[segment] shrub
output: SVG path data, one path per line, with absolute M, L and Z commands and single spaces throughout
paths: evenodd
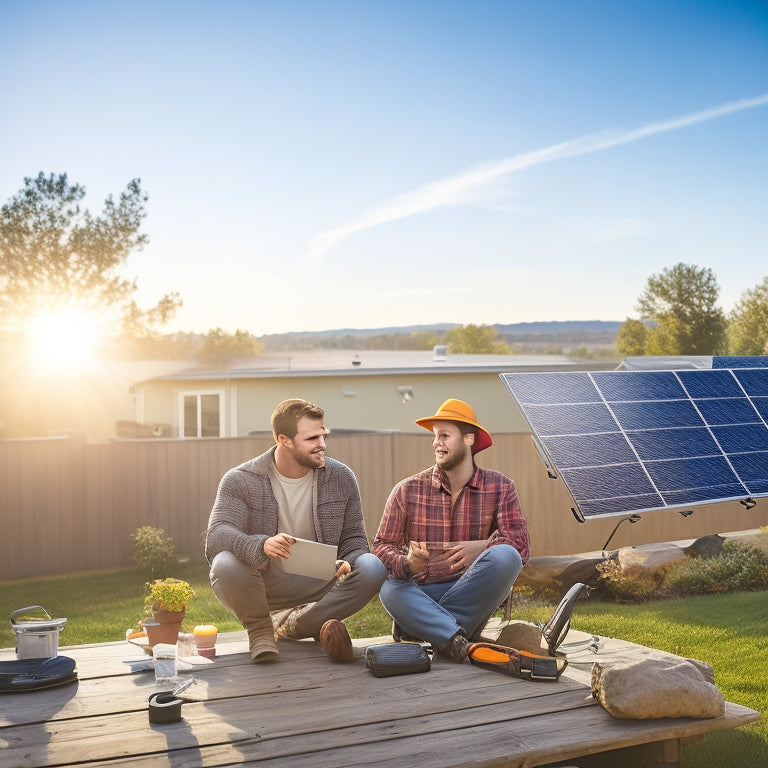
M 614 598 L 620 602 L 631 602 L 644 601 L 657 596 L 659 587 L 657 580 L 653 578 L 642 578 L 627 576 L 616 559 L 609 559 L 595 566 L 600 573 L 600 585 L 605 594 Z
M 174 540 L 167 535 L 163 529 L 150 526 L 144 526 L 137 529 L 132 536 L 134 560 L 141 567 L 147 571 L 150 576 L 157 577 L 162 575 L 173 568 L 177 563 Z
M 641 602 L 651 599 L 698 594 L 711 594 L 768 589 L 768 552 L 733 541 L 726 541 L 717 557 L 710 558 L 692 557 L 670 564 L 656 572 L 653 577 L 626 576 L 616 560 L 608 560 L 598 565 L 601 591 L 607 596 L 615 598 L 618 602 Z
M 671 567 L 664 580 L 664 589 L 674 595 L 723 593 L 736 591 L 768 589 L 768 555 L 764 552 L 733 541 L 726 541 L 719 556 L 714 558 L 690 558 L 675 564 Z

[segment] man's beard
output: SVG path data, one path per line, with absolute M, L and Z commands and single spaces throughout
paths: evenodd
M 463 441 L 460 446 L 453 452 L 448 454 L 445 458 L 442 463 L 437 462 L 441 470 L 445 471 L 449 471 L 460 465 L 466 457 L 467 453 L 470 449 Z
M 290 453 L 297 464 L 308 469 L 315 469 L 324 465 L 325 461 L 325 452 L 313 452 L 308 455 L 295 449 L 290 449 Z M 318 455 L 319 455 L 322 460 L 318 460 Z

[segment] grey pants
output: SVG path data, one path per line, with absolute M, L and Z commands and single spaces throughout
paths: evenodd
M 255 633 L 272 632 L 271 611 L 302 606 L 296 615 L 297 636 L 318 638 L 321 626 L 329 619 L 344 619 L 362 609 L 378 591 L 387 576 L 386 568 L 376 556 L 370 553 L 363 554 L 355 562 L 350 573 L 338 583 L 334 580 L 327 582 L 317 579 L 286 573 L 272 566 L 268 560 L 257 568 L 246 566 L 230 552 L 224 551 L 215 556 L 210 569 L 211 586 L 219 602 L 236 616 L 245 629 Z

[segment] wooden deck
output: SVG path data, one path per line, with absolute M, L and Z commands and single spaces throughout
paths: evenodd
M 635 765 L 675 764 L 684 744 L 701 739 L 709 731 L 741 726 L 761 717 L 756 711 L 728 702 L 725 717 L 707 720 L 620 721 L 612 718 L 590 698 L 589 669 L 595 657 L 588 649 L 570 653 L 572 663 L 558 682 L 528 682 L 470 666 L 437 660 L 429 673 L 378 679 L 365 670 L 362 655 L 346 665 L 329 659 L 316 642 L 280 642 L 281 662 L 270 665 L 253 665 L 248 655 L 245 632 L 220 635 L 216 660 L 194 668 L 195 683 L 183 694 L 182 721 L 168 725 L 151 725 L 148 718 L 148 696 L 157 690 L 152 672 L 132 673 L 126 659 L 143 659 L 143 652 L 123 642 L 62 648 L 59 653 L 77 659 L 79 681 L 72 685 L 32 692 L 0 695 L 0 768 L 51 766 L 143 766 L 179 768 L 202 766 L 247 765 L 335 768 L 342 766 L 411 766 L 445 768 L 450 766 Z M 653 652 L 618 641 L 601 640 L 599 655 Z M 571 646 L 588 636 L 572 631 L 566 641 Z M 0 659 L 14 659 L 13 650 L 0 650 Z

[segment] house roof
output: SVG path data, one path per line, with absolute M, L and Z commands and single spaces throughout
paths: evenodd
M 264 356 L 240 361 L 225 369 L 191 369 L 150 378 L 143 381 L 171 381 L 336 376 L 350 376 L 395 374 L 494 373 L 527 370 L 535 371 L 552 370 L 613 370 L 618 363 L 575 360 L 561 355 L 493 355 L 449 354 L 442 357 L 436 356 L 431 350 L 417 351 L 388 351 L 316 350 Z

